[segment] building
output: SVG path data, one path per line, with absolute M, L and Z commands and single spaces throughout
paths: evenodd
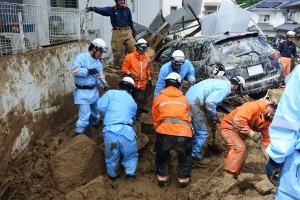
M 281 38 L 285 37 L 287 31 L 292 30 L 296 32 L 297 36 L 296 41 L 299 41 L 300 27 L 300 13 L 299 15 L 300 1 L 298 0 L 264 0 L 247 8 L 250 11 L 254 14 L 252 16 L 253 22 L 250 23 L 248 30 L 251 31 L 259 31 L 259 29 L 264 33 L 266 37 L 269 42 L 277 42 Z

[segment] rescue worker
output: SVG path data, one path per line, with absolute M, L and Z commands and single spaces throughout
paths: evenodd
M 152 87 L 152 83 L 151 79 L 150 72 L 151 61 L 149 56 L 146 51 L 148 47 L 147 41 L 143 39 L 139 39 L 135 45 L 135 47 L 134 51 L 126 56 L 123 63 L 122 70 L 126 75 L 134 79 L 135 83 L 135 88 L 133 92 L 133 97 L 136 102 L 138 106 L 137 115 L 137 117 L 139 117 L 143 111 L 144 106 L 146 97 L 146 90 L 147 86 Z
M 171 59 L 172 60 L 166 63 L 161 67 L 156 85 L 154 92 L 154 97 L 156 97 L 165 86 L 165 82 L 164 80 L 168 75 L 169 73 L 174 72 L 180 74 L 182 81 L 185 77 L 186 78 L 190 86 L 194 84 L 195 82 L 195 75 L 194 68 L 191 62 L 187 59 L 185 57 L 184 53 L 180 50 L 175 50 L 172 54 Z M 180 91 L 182 89 L 181 85 L 180 87 Z
M 258 100 L 254 101 L 245 103 L 235 109 L 222 119 L 220 124 L 221 134 L 222 138 L 230 149 L 226 161 L 224 168 L 225 170 L 225 177 L 231 179 L 235 178 L 239 173 L 246 159 L 247 152 L 246 151 L 246 146 L 244 141 L 248 136 L 257 143 L 262 136 L 262 143 L 265 148 L 269 145 L 270 139 L 268 129 L 273 117 L 276 110 L 276 105 L 272 103 L 268 102 L 264 100 Z
M 124 5 L 124 0 L 115 0 L 116 5 L 112 6 L 102 7 L 87 7 L 86 10 L 87 12 L 92 11 L 99 14 L 103 16 L 109 16 L 110 18 L 111 24 L 113 28 L 112 30 L 111 47 L 113 52 L 114 62 L 114 67 L 121 70 L 123 58 L 123 45 L 125 46 L 127 53 L 131 53 L 134 49 L 135 41 L 134 36 L 135 38 L 135 30 L 132 19 L 132 14 L 130 9 L 125 3 Z
M 110 90 L 103 95 L 97 102 L 97 109 L 100 114 L 104 118 L 103 122 L 104 126 L 102 133 L 104 138 L 105 155 L 106 167 L 108 176 L 113 180 L 116 180 L 120 175 L 120 163 L 125 167 L 126 177 L 127 180 L 135 180 L 135 175 L 137 167 L 138 157 L 138 151 L 137 147 L 136 134 L 133 128 L 137 107 L 137 105 L 133 99 L 131 95 L 135 85 L 133 79 L 129 77 L 124 77 L 119 84 L 119 90 Z M 123 157 L 122 161 L 120 162 L 121 156 Z
M 153 125 L 156 132 L 155 151 L 156 149 L 156 173 L 158 181 L 158 185 L 161 187 L 166 187 L 169 183 L 169 179 L 168 160 L 171 149 L 174 149 L 178 155 L 178 178 L 177 182 L 178 186 L 183 188 L 187 186 L 191 177 L 192 157 L 192 130 L 191 119 L 188 114 L 189 110 L 189 104 L 187 100 L 179 89 L 181 85 L 181 78 L 179 74 L 175 72 L 171 72 L 165 79 L 165 89 L 161 91 L 159 95 L 155 98 L 152 107 L 152 115 Z
M 200 82 L 189 88 L 185 95 L 189 102 L 191 107 L 190 112 L 190 116 L 192 117 L 192 121 L 194 129 L 193 142 L 194 142 L 192 155 L 193 157 L 193 162 L 197 164 L 209 164 L 210 160 L 203 157 L 202 149 L 207 140 L 209 123 L 210 122 L 220 123 L 219 122 L 216 109 L 218 104 L 224 100 L 229 94 L 233 94 L 243 92 L 245 85 L 245 81 L 241 76 L 237 76 L 230 79 L 230 81 L 226 80 L 216 79 L 207 79 Z
M 275 195 L 275 200 L 299 200 L 300 198 L 300 147 L 300 96 L 300 65 L 297 65 L 287 79 L 286 87 L 280 99 L 276 113 L 269 129 L 271 142 L 266 151 L 269 156 L 269 161 L 266 166 L 266 173 L 269 179 L 277 188 Z
M 107 47 L 105 42 L 99 38 L 95 38 L 91 43 L 88 48 L 88 52 L 83 53 L 79 54 L 74 58 L 70 68 L 71 72 L 74 76 L 74 81 L 75 85 L 73 95 L 74 99 L 74 103 L 78 105 L 79 115 L 78 119 L 76 122 L 76 135 L 80 134 L 84 134 L 85 129 L 89 124 L 94 126 L 98 124 L 99 115 L 96 110 L 96 105 L 99 98 L 99 93 L 96 84 L 101 87 L 106 91 L 110 88 L 106 81 L 103 72 L 103 68 L 102 64 L 99 59 L 103 53 L 107 52 Z
M 284 81 L 287 75 L 288 76 L 290 74 L 291 66 L 291 58 L 292 56 L 297 59 L 298 62 L 300 62 L 300 59 L 297 54 L 295 42 L 294 44 L 293 39 L 295 36 L 295 32 L 293 31 L 288 31 L 287 33 L 286 40 L 283 40 L 278 43 L 278 45 L 277 49 L 280 53 L 281 55 L 281 59 L 284 70 Z

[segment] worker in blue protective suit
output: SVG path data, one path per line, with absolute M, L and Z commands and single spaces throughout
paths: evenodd
M 208 135 L 208 126 L 210 121 L 219 122 L 216 109 L 218 104 L 224 100 L 229 94 L 233 94 L 241 92 L 245 86 L 245 80 L 239 76 L 235 76 L 230 79 L 230 81 L 226 80 L 216 79 L 207 79 L 200 82 L 189 88 L 185 95 L 189 102 L 191 107 L 190 112 L 190 116 L 192 117 L 192 121 L 194 129 L 194 133 L 193 138 L 194 142 L 192 154 L 194 164 L 209 164 L 210 160 L 206 158 L 206 159 L 203 158 L 202 147 L 206 143 Z
M 175 72 L 181 75 L 181 81 L 185 78 L 188 82 L 190 86 L 194 84 L 195 82 L 195 75 L 194 68 L 191 62 L 187 59 L 185 57 L 184 53 L 180 50 L 175 50 L 172 54 L 171 61 L 170 61 L 166 63 L 161 67 L 156 85 L 154 92 L 154 97 L 156 97 L 165 87 L 165 79 L 171 72 Z M 182 86 L 178 89 L 182 90 Z
M 266 151 L 269 156 L 269 161 L 266 166 L 266 173 L 269 179 L 277 188 L 275 196 L 276 200 L 300 200 L 300 125 L 300 65 L 297 65 L 286 80 L 286 87 L 280 99 L 273 121 L 270 126 L 269 131 L 271 142 Z
M 84 134 L 85 128 L 89 125 L 96 126 L 100 115 L 96 112 L 96 104 L 99 97 L 99 92 L 96 86 L 97 83 L 99 87 L 102 87 L 106 91 L 110 88 L 106 81 L 103 72 L 103 68 L 101 63 L 99 59 L 103 53 L 107 52 L 107 47 L 105 42 L 101 38 L 97 38 L 93 40 L 88 48 L 88 52 L 78 54 L 73 60 L 70 69 L 74 77 L 74 90 L 73 95 L 74 99 L 74 103 L 78 105 L 79 112 L 79 116 L 76 122 L 76 135 L 80 134 Z
M 108 175 L 112 180 L 116 180 L 120 175 L 120 159 L 121 155 L 123 158 L 121 162 L 125 169 L 126 175 L 126 180 L 134 180 L 137 167 L 138 157 L 138 152 L 136 138 L 136 134 L 133 128 L 134 123 L 137 109 L 137 105 L 131 95 L 134 88 L 134 80 L 129 77 L 124 77 L 119 84 L 119 90 L 110 90 L 103 95 L 97 102 L 97 107 L 98 111 L 103 118 L 104 116 L 104 126 L 103 130 L 105 153 L 106 166 Z
M 124 54 L 123 45 L 124 45 L 126 49 L 127 53 L 132 53 L 135 48 L 136 41 L 135 40 L 135 34 L 136 36 L 134 25 L 132 19 L 132 14 L 130 8 L 126 5 L 124 0 L 115 0 L 115 6 L 95 7 L 87 7 L 86 10 L 88 12 L 92 11 L 101 15 L 110 17 L 110 21 L 113 28 L 112 30 L 111 47 L 113 52 L 114 62 L 114 68 L 121 69 L 123 61 L 123 52 Z

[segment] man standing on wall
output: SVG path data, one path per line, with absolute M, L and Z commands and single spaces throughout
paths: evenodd
M 100 97 L 96 84 L 101 87 L 106 91 L 110 88 L 109 87 L 103 74 L 103 68 L 101 63 L 99 59 L 103 53 L 107 52 L 106 44 L 101 38 L 97 38 L 93 40 L 88 49 L 88 52 L 82 53 L 76 56 L 73 61 L 70 69 L 74 77 L 74 81 L 75 85 L 73 95 L 75 104 L 78 104 L 79 110 L 79 117 L 76 123 L 76 135 L 80 134 L 84 134 L 85 128 L 89 125 L 96 125 L 100 116 L 96 109 L 97 101 Z
M 112 28 L 113 26 L 112 32 L 111 47 L 113 52 L 114 62 L 114 68 L 121 69 L 123 58 L 123 44 L 126 47 L 127 53 L 131 53 L 134 49 L 135 41 L 134 36 L 135 38 L 135 29 L 133 24 L 131 10 L 124 4 L 124 0 L 115 0 L 116 5 L 112 6 L 102 7 L 87 7 L 86 10 L 87 12 L 92 11 L 97 13 L 103 16 L 108 16 L 110 17 Z

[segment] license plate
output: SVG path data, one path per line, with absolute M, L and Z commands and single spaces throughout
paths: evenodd
M 249 76 L 251 76 L 261 74 L 263 73 L 263 69 L 261 64 L 257 65 L 256 65 L 249 67 L 247 67 L 247 69 Z

